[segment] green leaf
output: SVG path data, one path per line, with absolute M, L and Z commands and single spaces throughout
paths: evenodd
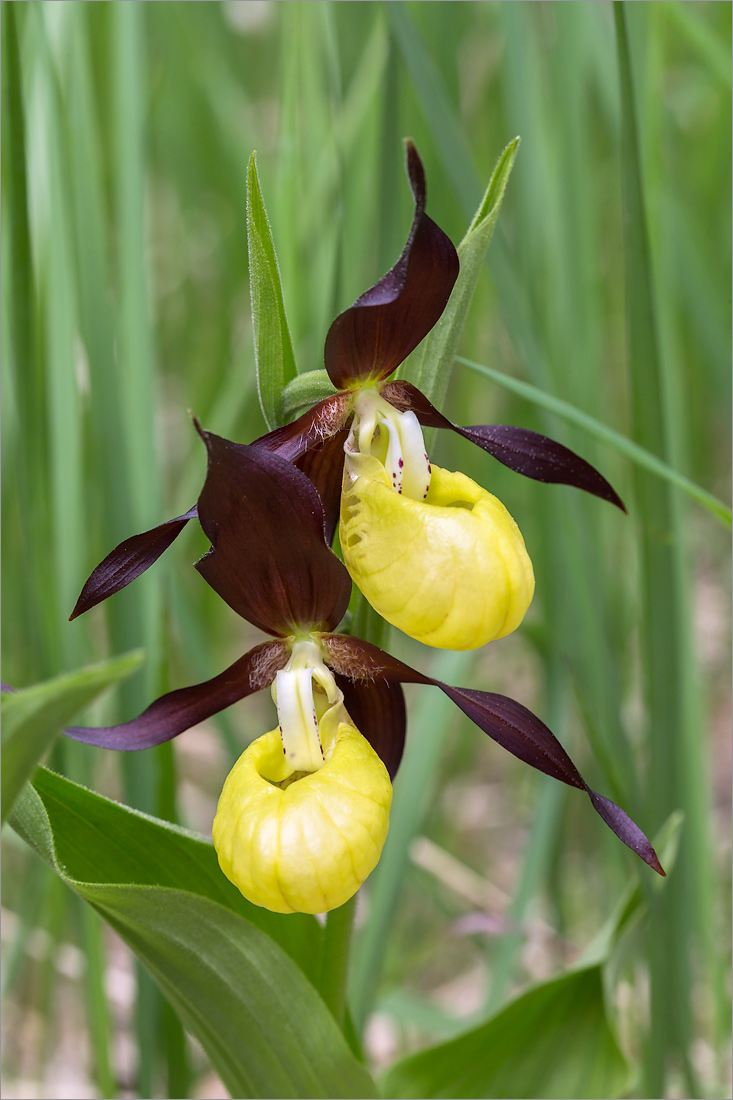
M 293 349 L 285 311 L 278 263 L 271 231 L 260 189 L 254 152 L 249 161 L 247 176 L 247 220 L 251 303 L 258 390 L 263 415 L 270 431 L 283 423 L 282 402 L 282 389 L 297 373 Z
M 82 710 L 104 691 L 129 675 L 139 667 L 143 658 L 142 652 L 136 651 L 115 659 L 83 668 L 15 692 L 3 694 L 1 703 L 2 713 L 2 822 L 6 820 L 23 785 L 30 776 L 38 762 L 64 727 Z
M 288 420 L 321 400 L 338 392 L 332 383 L 325 368 L 302 373 L 291 380 L 283 389 L 281 399 L 284 420 Z
M 456 361 L 476 373 L 492 380 L 506 389 L 551 412 L 586 431 L 589 435 L 609 444 L 617 451 L 634 463 L 670 483 L 706 508 L 730 530 L 733 520 L 730 507 L 718 498 L 677 471 L 643 447 L 572 405 L 530 384 L 468 359 L 458 356 Z
M 371 1097 L 376 1095 L 369 1073 L 355 1060 L 327 1008 L 294 959 L 318 966 L 321 930 L 314 917 L 277 915 L 250 905 L 219 871 L 213 846 L 202 837 L 108 800 L 42 768 L 19 802 L 11 824 L 75 891 L 93 905 L 132 947 L 203 1047 L 234 1097 Z
M 505 1098 L 611 1098 L 624 1094 L 629 1081 L 629 1068 L 608 1025 L 604 1005 L 601 966 L 594 966 L 570 972 L 537 986 L 520 996 L 485 1024 L 455 1039 L 399 1061 L 388 1071 L 384 1083 L 385 1096 L 430 1100 L 436 1098 L 500 1097 Z
M 418 358 L 414 357 L 399 374 L 413 383 L 439 408 L 443 405 L 455 357 L 470 305 L 497 219 L 520 139 L 517 137 L 505 147 L 495 167 L 481 203 L 458 250 L 460 262 L 460 272 L 443 315 L 423 343 Z

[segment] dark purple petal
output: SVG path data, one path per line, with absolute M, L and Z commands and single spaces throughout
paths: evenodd
M 594 807 L 605 822 L 619 838 L 645 862 L 662 876 L 666 878 L 666 873 L 663 869 L 654 849 L 645 835 L 627 814 L 620 807 L 610 800 L 598 794 L 586 786 L 587 791 Z
M 149 748 L 167 741 L 252 693 L 269 686 L 278 670 L 286 664 L 288 656 L 287 648 L 280 641 L 268 641 L 258 646 L 242 657 L 221 674 L 203 683 L 171 692 L 157 699 L 140 716 L 126 723 L 108 727 L 70 727 L 63 732 L 72 739 L 97 746 L 118 750 L 135 750 Z
M 393 781 L 403 755 L 406 727 L 406 710 L 403 692 L 399 683 L 389 683 L 383 680 L 351 680 L 337 673 L 336 678 L 339 688 L 343 691 L 346 708 L 358 729 L 382 760 Z
M 560 743 L 540 719 L 518 702 L 505 696 L 472 689 L 455 688 L 437 681 L 433 681 L 469 718 L 494 740 L 514 755 L 531 766 L 567 784 L 585 790 L 584 781 Z
M 507 467 L 525 476 L 542 482 L 565 484 L 581 489 L 613 504 L 626 513 L 626 509 L 621 499 L 606 479 L 590 464 L 565 446 L 545 436 L 523 428 L 504 425 L 484 425 L 455 429 L 463 436 L 484 449 Z
M 328 544 L 332 544 L 339 517 L 344 455 L 344 444 L 349 432 L 345 429 L 341 429 L 324 442 L 306 452 L 295 460 L 295 465 L 307 476 L 318 492 L 324 509 L 326 538 Z
M 433 681 L 468 717 L 494 740 L 520 759 L 546 774 L 571 786 L 585 790 L 597 812 L 617 836 L 646 863 L 661 875 L 665 873 L 651 844 L 635 823 L 614 803 L 589 788 L 561 744 L 539 718 L 516 701 L 500 695 L 469 689 L 455 688 L 437 681 Z
M 387 378 L 431 330 L 443 312 L 458 274 L 459 266 L 457 253 L 449 238 L 425 213 L 426 190 L 423 166 L 413 145 L 407 141 L 407 170 L 415 202 L 414 218 L 405 247 L 395 266 L 348 309 L 337 317 L 331 326 L 325 344 L 325 366 L 334 385 L 343 390 L 355 379 Z
M 195 506 L 185 514 L 162 524 L 153 529 L 131 537 L 119 544 L 94 570 L 85 584 L 70 617 L 70 621 L 119 591 L 149 568 L 173 542 L 191 519 L 198 514 Z
M 665 875 L 653 848 L 643 833 L 625 813 L 611 801 L 597 794 L 589 788 L 561 744 L 544 723 L 523 705 L 507 697 L 473 689 L 456 688 L 425 676 L 370 644 L 359 639 L 338 635 L 323 637 L 328 653 L 328 663 L 340 674 L 355 680 L 422 683 L 438 687 L 481 729 L 499 744 L 521 760 L 540 771 L 569 785 L 587 792 L 595 809 L 616 835 L 658 873 Z
M 625 512 L 625 506 L 610 484 L 593 466 L 563 445 L 545 436 L 523 428 L 504 425 L 485 425 L 465 428 L 453 424 L 445 417 L 410 383 L 396 380 L 380 388 L 382 396 L 400 410 L 413 410 L 423 426 L 449 428 L 482 448 L 507 467 L 525 476 L 542 482 L 565 484 L 584 490 L 615 505 Z
M 317 492 L 307 477 L 286 460 L 259 447 L 234 444 L 209 432 L 200 431 L 208 450 L 207 478 L 198 503 L 199 520 L 213 547 L 195 566 L 206 580 L 237 613 L 269 634 L 286 635 L 301 629 L 333 629 L 344 615 L 351 595 L 351 581 L 345 568 L 325 542 L 323 509 Z
M 274 453 L 291 462 L 295 461 L 310 450 L 327 440 L 344 427 L 353 409 L 353 397 L 349 394 L 336 394 L 323 399 L 291 423 L 278 428 L 260 437 L 253 442 L 252 446 Z

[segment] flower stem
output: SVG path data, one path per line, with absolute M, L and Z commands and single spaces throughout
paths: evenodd
M 322 948 L 320 982 L 320 993 L 340 1027 L 343 1028 L 345 1018 L 349 955 L 350 946 L 356 909 L 356 895 L 343 905 L 329 912 L 324 932 Z

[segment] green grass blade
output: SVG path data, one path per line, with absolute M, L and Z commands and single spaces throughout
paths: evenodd
M 430 124 L 446 170 L 464 209 L 471 212 L 475 209 L 478 196 L 476 173 L 468 144 L 462 127 L 449 100 L 439 71 L 425 47 L 413 19 L 412 11 L 405 3 L 389 3 L 387 7 L 390 27 L 414 84 L 422 108 Z
M 704 778 L 697 732 L 700 726 L 692 674 L 696 663 L 690 632 L 683 525 L 668 487 L 638 470 L 636 479 L 637 505 L 645 526 L 641 546 L 642 634 L 645 674 L 643 687 L 648 714 L 651 757 L 649 799 L 659 820 L 678 807 L 685 811 L 686 823 L 678 866 L 662 898 L 652 908 L 654 929 L 651 939 L 651 1033 L 646 1052 L 646 1087 L 651 1095 L 663 1095 L 671 1062 L 680 1059 L 689 1095 L 701 1095 L 689 1052 L 694 1033 L 689 1003 L 694 932 L 701 934 L 704 951 L 710 951 L 712 921 L 710 847 L 707 834 Z M 627 4 L 614 3 L 624 139 L 622 158 L 625 214 L 626 303 L 631 373 L 634 432 L 639 444 L 663 454 L 672 433 L 680 433 L 681 425 L 670 424 L 667 394 L 675 382 L 667 377 L 659 352 L 652 269 L 640 156 L 639 135 L 627 23 Z

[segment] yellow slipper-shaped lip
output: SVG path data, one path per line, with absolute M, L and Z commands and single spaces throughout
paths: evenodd
M 519 529 L 502 503 L 465 475 L 433 466 L 430 488 L 423 502 L 393 492 L 386 469 L 373 455 L 347 455 L 342 496 L 340 535 L 344 561 L 355 583 L 378 613 L 408 635 L 430 646 L 459 650 L 476 648 L 516 630 L 528 609 L 534 590 L 534 572 Z
M 223 787 L 213 827 L 214 842 L 222 871 L 250 902 L 279 913 L 320 913 L 336 908 L 353 896 L 377 864 L 387 835 L 392 789 L 386 767 L 362 735 L 351 725 L 341 722 L 331 755 L 322 768 L 299 778 L 289 777 L 279 733 L 276 729 L 253 742 L 236 762 Z

